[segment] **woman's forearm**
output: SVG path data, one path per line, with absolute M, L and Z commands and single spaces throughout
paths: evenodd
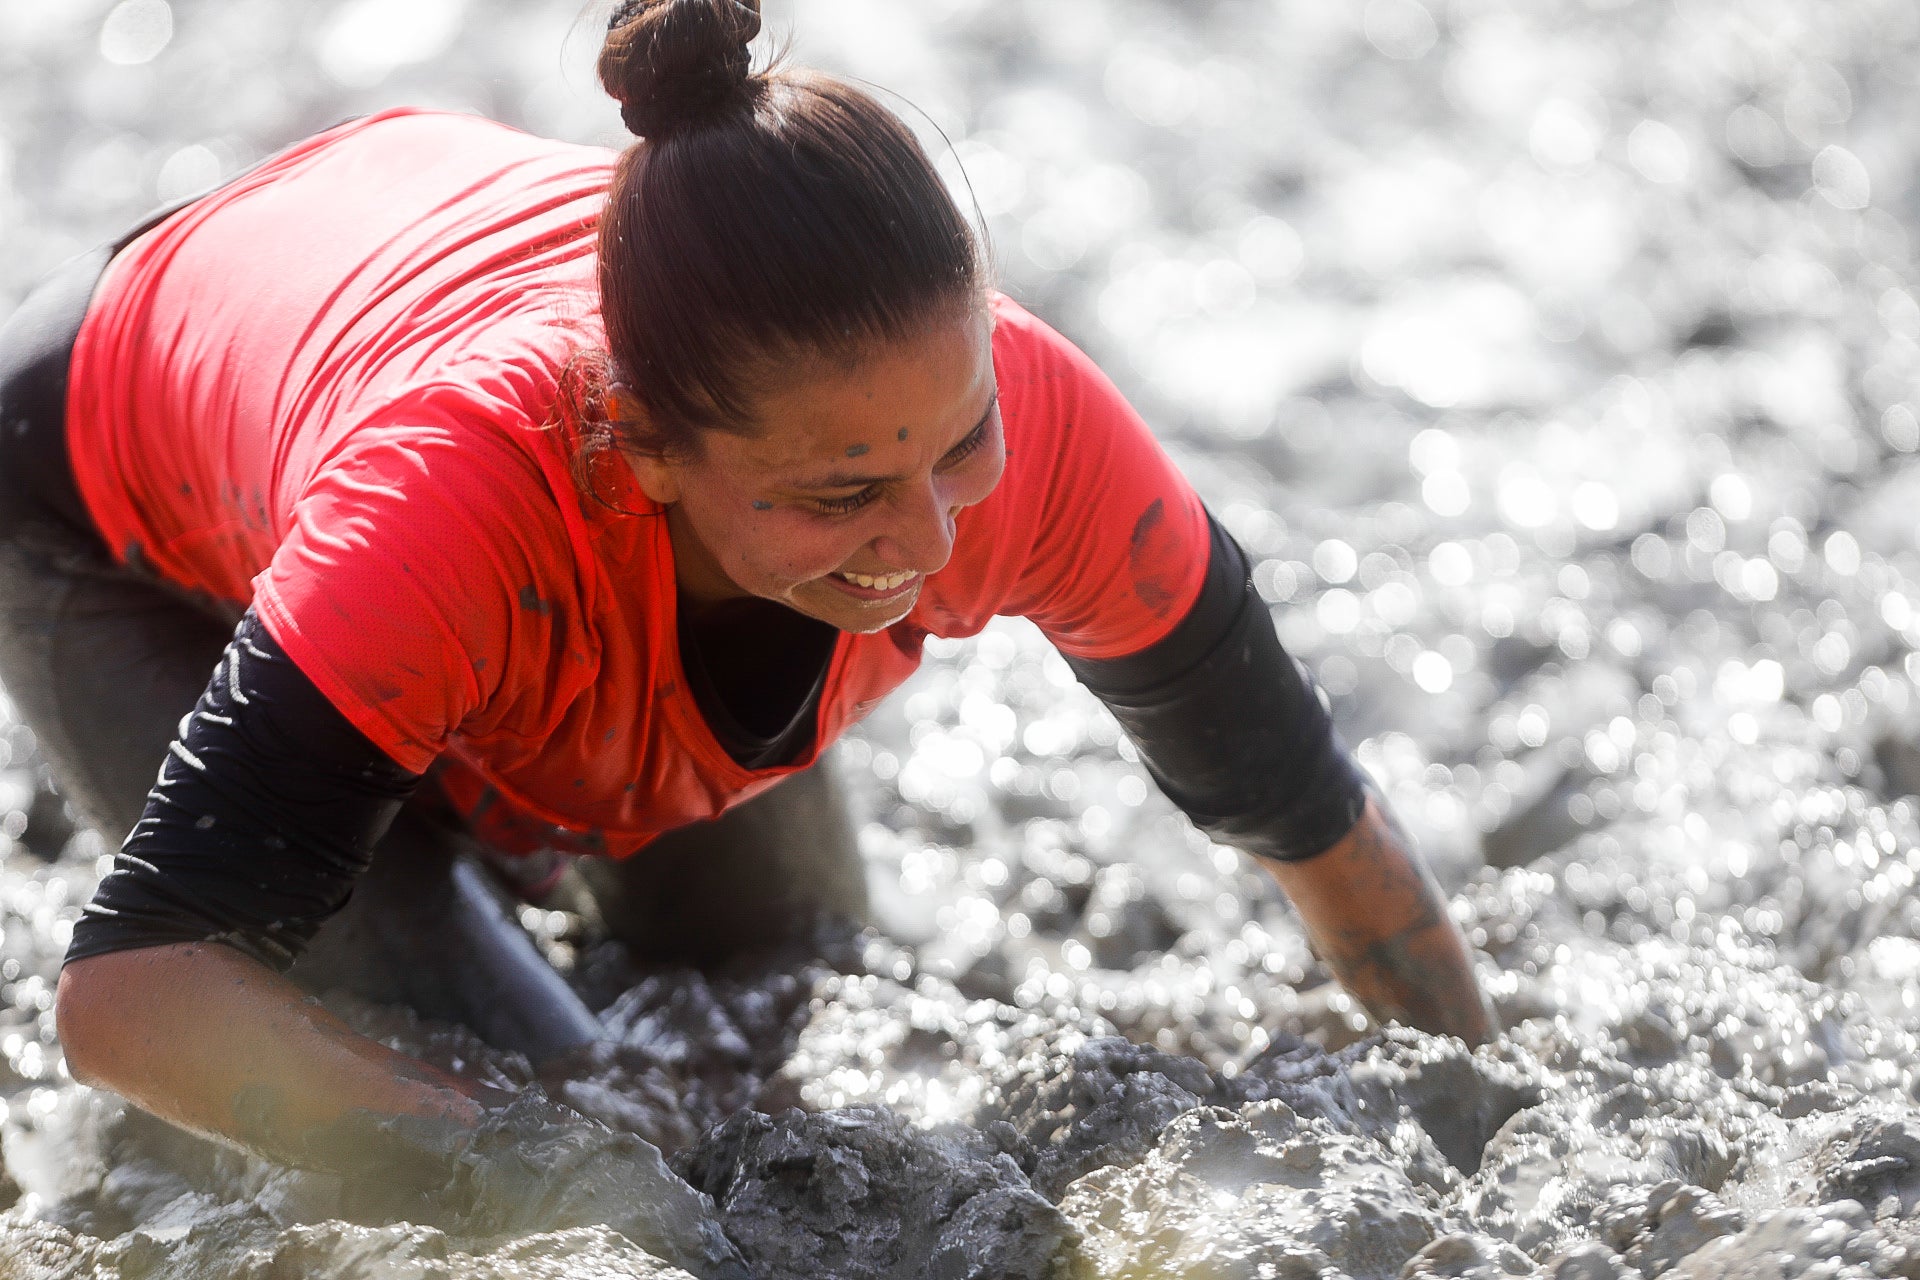
M 360 1036 L 293 984 L 235 950 L 211 942 L 150 947 L 95 956 L 71 962 L 60 977 L 57 1011 L 60 1039 L 75 1078 L 115 1091 L 132 1103 L 185 1128 L 294 1165 L 350 1172 L 355 1155 L 340 1135 L 365 1128 L 349 1121 L 400 1115 L 465 1127 L 483 1114 L 466 1082 Z
M 604 1224 L 683 1270 L 718 1280 L 746 1280 L 747 1268 L 713 1215 L 713 1204 L 669 1171 L 658 1150 L 631 1134 L 615 1134 L 528 1090 L 501 1109 L 483 1108 L 466 1083 L 360 1036 L 267 967 L 219 944 L 201 942 L 106 953 L 71 962 L 61 977 L 58 1010 L 60 1035 L 74 1074 L 174 1123 L 285 1163 L 342 1174 L 343 1217 L 361 1221 L 411 1221 L 471 1235 L 521 1235 Z
M 1400 1021 L 1430 1032 L 1457 1036 L 1471 1044 L 1485 1043 L 1496 1032 L 1491 1010 L 1478 984 L 1464 938 L 1447 913 L 1445 901 L 1427 869 L 1371 799 L 1362 817 L 1339 843 L 1312 858 L 1288 862 L 1262 861 L 1299 912 L 1314 948 L 1344 986 L 1380 1021 Z

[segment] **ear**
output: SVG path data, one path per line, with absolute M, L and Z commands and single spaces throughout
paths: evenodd
M 622 453 L 624 458 L 646 496 L 659 505 L 669 506 L 681 501 L 681 490 L 678 467 L 670 460 L 651 456 Z
M 681 499 L 681 489 L 677 466 L 669 459 L 621 451 L 621 456 L 635 476 L 642 490 L 649 499 L 663 506 L 673 505 Z M 609 406 L 617 420 L 645 424 L 648 417 L 648 411 L 642 402 L 626 386 L 616 383 L 608 388 Z

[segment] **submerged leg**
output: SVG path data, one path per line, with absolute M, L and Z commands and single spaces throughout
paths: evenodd
M 864 924 L 869 910 L 866 882 L 843 789 L 830 758 L 714 820 L 671 832 L 626 860 L 584 859 L 577 866 L 611 932 L 642 958 L 711 963 L 748 950 L 806 938 L 827 918 Z

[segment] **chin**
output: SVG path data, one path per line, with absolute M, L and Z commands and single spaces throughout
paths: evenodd
M 814 597 L 810 590 L 803 599 L 798 592 L 787 596 L 785 603 L 807 616 L 851 634 L 873 634 L 883 631 L 905 619 L 917 604 L 920 592 L 916 589 L 908 598 L 884 602 L 884 607 L 862 608 L 847 601 L 835 587 L 823 586 L 824 598 Z
M 912 610 L 902 611 L 898 616 L 882 621 L 864 621 L 856 623 L 834 623 L 840 630 L 855 634 L 875 634 L 883 631 L 903 620 Z
M 850 612 L 844 609 L 825 611 L 803 610 L 807 615 L 845 632 L 862 635 L 879 633 L 905 619 L 912 612 L 910 603 L 907 607 L 876 613 Z

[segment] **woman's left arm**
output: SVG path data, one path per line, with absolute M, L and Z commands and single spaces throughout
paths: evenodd
M 1026 614 L 1052 639 L 1076 674 L 1115 714 L 1163 792 L 1210 836 L 1258 857 L 1297 906 L 1315 947 L 1342 981 L 1380 1020 L 1403 1019 L 1423 1029 L 1483 1042 L 1494 1029 L 1464 942 L 1415 850 L 1397 834 L 1334 730 L 1327 707 L 1307 672 L 1282 649 L 1266 604 L 1252 587 L 1246 554 L 1205 508 L 1109 379 L 1067 341 L 1003 298 L 996 301 L 995 355 L 1009 452 L 998 544 L 1028 546 L 1020 577 L 997 611 Z
M 1359 999 L 1376 1019 L 1400 1021 L 1430 1032 L 1456 1036 L 1473 1046 L 1489 1041 L 1497 1031 L 1492 1011 L 1476 979 L 1467 947 L 1430 872 L 1374 800 L 1369 799 L 1359 822 L 1332 847 L 1308 858 L 1286 861 L 1263 859 L 1263 865 L 1294 905 L 1316 950 L 1346 990 Z
M 1161 788 L 1203 831 L 1256 855 L 1297 908 L 1315 949 L 1343 984 L 1380 1021 L 1396 1020 L 1478 1044 L 1490 1039 L 1496 1027 L 1463 939 L 1424 863 L 1371 792 L 1338 736 L 1310 676 L 1282 649 L 1266 608 L 1251 584 L 1243 551 L 1217 522 L 1210 522 L 1209 564 L 1198 597 L 1173 632 L 1139 653 L 1111 661 L 1068 657 L 1078 677 L 1114 711 Z

